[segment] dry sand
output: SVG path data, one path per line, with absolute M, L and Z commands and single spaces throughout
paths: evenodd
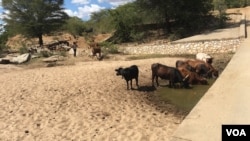
M 151 59 L 128 61 L 103 61 L 81 62 L 73 66 L 60 66 L 49 68 L 23 69 L 12 68 L 6 69 L 0 69 L 0 137 L 0 141 L 90 141 L 94 140 L 101 141 L 120 141 L 124 140 L 133 141 L 167 141 L 186 115 L 170 104 L 158 100 L 154 92 L 149 89 L 151 85 L 151 73 L 150 64 L 157 62 L 173 66 L 175 62 L 178 58 L 158 58 L 156 59 Z M 142 87 L 138 90 L 127 90 L 125 80 L 115 74 L 115 69 L 121 66 L 126 67 L 135 64 L 139 66 L 139 85 Z

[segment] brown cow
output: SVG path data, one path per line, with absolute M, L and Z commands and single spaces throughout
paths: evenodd
M 194 69 L 196 73 L 207 78 L 212 78 L 213 76 L 217 78 L 219 75 L 218 70 L 217 70 L 210 64 L 200 60 L 186 60 L 185 62 L 189 65 Z
M 183 77 L 189 76 L 188 77 L 188 83 L 193 85 L 196 84 L 207 85 L 208 83 L 208 81 L 204 78 L 203 77 L 198 75 L 197 73 L 190 71 L 185 67 L 184 66 L 180 66 L 176 69 L 178 69 Z
M 186 62 L 181 60 L 177 60 L 176 63 L 176 68 L 181 67 L 185 67 L 187 70 L 192 71 L 196 71 Z
M 89 48 L 91 48 L 92 54 L 92 56 L 97 56 L 97 53 L 100 60 L 101 56 L 101 47 L 97 44 L 99 43 L 92 42 L 89 44 Z
M 154 86 L 154 79 L 156 79 L 157 86 L 159 86 L 158 79 L 159 76 L 162 80 L 163 79 L 169 80 L 169 87 L 175 87 L 175 83 L 182 83 L 180 84 L 186 88 L 190 87 L 189 86 L 187 81 L 187 77 L 183 77 L 179 71 L 179 70 L 173 67 L 168 67 L 170 66 L 163 65 L 159 63 L 155 63 L 151 65 L 152 75 L 152 86 Z

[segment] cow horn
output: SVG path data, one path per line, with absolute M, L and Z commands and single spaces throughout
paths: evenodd
M 184 77 L 186 78 L 183 78 L 183 81 L 187 81 L 186 80 L 189 76 L 189 74 Z

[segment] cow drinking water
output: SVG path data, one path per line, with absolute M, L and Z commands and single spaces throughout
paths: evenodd
M 195 69 L 195 72 L 201 76 L 203 76 L 207 78 L 211 78 L 213 77 L 217 78 L 219 75 L 219 74 L 218 70 L 213 67 L 210 63 L 207 63 L 203 61 L 199 60 L 195 59 L 197 60 L 186 60 L 185 62 L 193 68 L 194 71 Z
M 166 66 L 159 63 L 155 63 L 151 65 L 152 75 L 152 86 L 154 86 L 154 79 L 156 79 L 157 86 L 159 86 L 158 79 L 159 76 L 162 80 L 163 79 L 169 80 L 169 87 L 175 87 L 175 83 L 181 83 L 181 87 L 182 86 L 186 88 L 190 87 L 189 86 L 187 81 L 189 76 L 183 77 L 182 76 L 178 69 L 177 69 L 173 67 Z
M 121 68 L 115 69 L 116 73 L 117 72 L 116 74 L 117 76 L 120 75 L 126 80 L 127 85 L 127 89 L 129 89 L 129 85 L 128 82 L 130 81 L 131 90 L 132 88 L 133 90 L 132 85 L 132 79 L 135 79 L 136 80 L 136 84 L 138 88 L 139 87 L 138 83 L 138 79 L 139 71 L 138 66 L 134 65 L 131 66 L 126 68 L 119 67 Z

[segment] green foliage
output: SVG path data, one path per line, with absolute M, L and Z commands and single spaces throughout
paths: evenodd
M 113 31 L 114 29 L 114 23 L 112 22 L 112 18 L 110 14 L 110 11 L 112 10 L 105 9 L 98 12 L 95 12 L 91 14 L 91 18 L 90 20 L 86 22 L 86 26 L 89 28 L 94 28 L 96 33 L 109 33 Z
M 145 32 L 141 31 L 143 32 L 138 32 L 134 30 L 133 30 L 130 35 L 133 40 L 133 41 L 138 42 L 144 41 L 142 40 L 144 39 L 146 35 Z
M 202 17 L 203 17 L 209 14 L 209 11 L 213 10 L 212 9 L 211 0 L 194 0 L 190 1 L 184 0 L 174 0 L 176 1 L 170 0 L 137 0 L 138 5 L 146 11 L 155 11 L 154 13 L 156 14 L 158 18 L 161 22 L 165 23 L 166 31 L 167 33 L 171 33 L 173 30 L 174 26 L 180 26 L 188 30 L 193 31 L 201 22 Z
M 249 6 L 250 2 L 250 0 L 221 0 L 219 1 L 224 1 L 228 8 L 238 8 L 242 7 Z M 219 0 L 215 0 L 217 1 Z
M 68 53 L 67 51 L 60 51 L 59 54 L 60 56 L 67 57 Z
M 190 1 L 184 0 L 135 0 L 137 1 L 120 6 L 115 9 L 109 10 L 103 10 L 99 12 L 91 14 L 91 20 L 87 22 L 88 26 L 92 25 L 96 32 L 103 33 L 107 32 L 114 31 L 114 35 L 108 40 L 117 43 L 133 41 L 138 41 L 140 42 L 149 35 L 151 29 L 144 25 L 161 25 L 159 26 L 154 26 L 153 29 L 164 28 L 165 34 L 166 35 L 170 36 L 173 40 L 192 35 L 200 32 L 201 30 L 210 26 L 211 19 L 215 19 L 210 15 L 210 11 L 213 9 L 212 0 L 194 0 Z M 222 20 L 221 24 L 225 18 L 223 14 L 221 18 Z
M 0 35 L 0 55 L 7 51 L 9 47 L 5 45 L 7 44 L 6 43 L 8 39 L 8 33 L 6 32 L 2 32 Z
M 111 54 L 115 54 L 119 53 L 118 48 L 116 45 L 110 42 L 104 42 L 99 45 L 102 46 L 102 49 L 104 53 L 104 54 L 111 53 Z
M 85 24 L 82 20 L 77 17 L 70 17 L 63 26 L 62 29 L 67 32 L 73 35 L 74 36 L 81 36 L 82 34 L 85 30 L 86 29 Z
M 63 0 L 20 0 L 16 1 L 10 0 L 2 0 L 2 7 L 10 12 L 4 14 L 7 15 L 3 20 L 7 23 L 9 30 L 10 28 L 12 32 L 19 33 L 26 36 L 31 37 L 35 37 L 39 38 L 39 45 L 43 45 L 42 35 L 45 34 L 51 33 L 53 31 L 58 30 L 68 17 L 68 15 L 64 12 L 62 7 L 64 2 Z
M 54 54 L 47 50 L 42 50 L 40 53 L 41 56 L 44 57 L 49 57 L 53 55 Z
M 24 45 L 20 48 L 19 49 L 19 53 L 21 54 L 28 53 L 28 48 Z
M 111 17 L 112 15 L 113 22 L 115 26 L 114 41 L 120 43 L 118 42 L 123 42 L 132 41 L 133 39 L 131 35 L 131 34 L 136 32 L 136 29 L 133 28 L 134 26 L 142 23 L 142 18 L 139 13 L 140 13 L 136 4 L 134 3 L 128 3 L 130 4 L 123 5 L 112 11 L 110 11 Z

